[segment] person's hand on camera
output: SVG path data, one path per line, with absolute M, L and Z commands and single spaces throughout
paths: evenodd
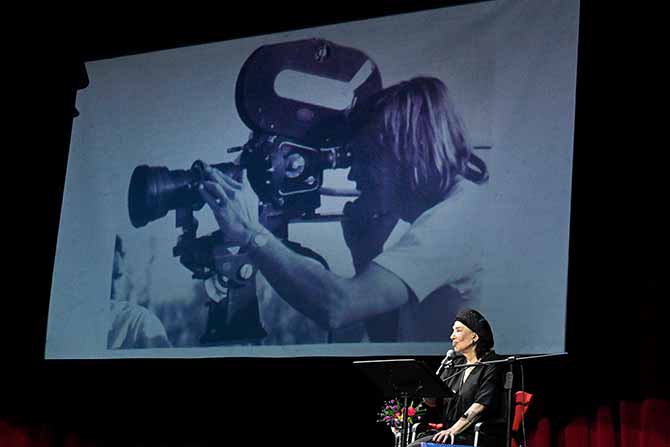
M 212 210 L 219 226 L 228 241 L 245 246 L 251 239 L 253 234 L 261 229 L 250 208 L 249 204 L 245 203 L 243 190 L 244 184 L 205 164 L 205 179 L 200 186 L 200 194 Z
M 355 267 L 357 271 L 368 263 L 382 251 L 385 243 L 398 221 L 398 216 L 392 212 L 378 209 L 379 203 L 368 195 L 364 194 L 354 201 L 346 203 L 343 210 L 344 218 L 342 222 L 343 235 L 346 243 L 351 252 Z

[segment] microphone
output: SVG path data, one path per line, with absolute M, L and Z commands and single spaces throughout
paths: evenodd
M 439 377 L 439 375 L 442 369 L 446 366 L 450 366 L 456 356 L 456 352 L 452 349 L 449 349 L 445 357 L 442 361 L 436 373 Z

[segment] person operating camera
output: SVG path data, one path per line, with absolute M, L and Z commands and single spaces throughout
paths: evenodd
M 238 197 L 242 184 L 210 167 L 206 167 L 206 180 L 199 186 L 202 196 L 212 210 L 221 229 L 228 237 L 247 249 L 251 258 L 281 298 L 326 329 L 337 329 L 352 323 L 365 321 L 371 341 L 445 341 L 450 335 L 444 328 L 444 321 L 451 321 L 465 300 L 477 295 L 482 255 L 475 248 L 469 227 L 478 218 L 475 203 L 481 187 L 488 179 L 485 164 L 474 155 L 462 121 L 443 82 L 432 77 L 418 77 L 386 88 L 354 106 L 349 115 L 353 131 L 349 145 L 354 157 L 348 178 L 356 183 L 361 196 L 344 207 L 343 233 L 355 268 L 354 277 L 339 276 L 294 253 L 257 222 L 251 218 Z M 399 219 L 411 224 L 398 242 L 388 247 L 383 246 Z

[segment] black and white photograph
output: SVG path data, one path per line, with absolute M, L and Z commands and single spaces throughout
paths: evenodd
M 553 4 L 551 9 L 526 3 L 486 2 L 88 62 L 85 69 L 90 83 L 77 94 L 55 266 L 47 348 L 48 357 L 290 355 L 310 354 L 347 355 L 438 353 L 450 334 L 440 326 L 465 308 L 481 308 L 501 331 L 500 345 L 537 353 L 561 348 L 564 329 L 576 71 L 577 8 L 570 2 Z M 547 23 L 538 34 L 519 35 L 518 16 Z M 523 308 L 532 316 L 520 327 L 507 310 Z M 538 335 L 531 340 L 520 335 L 532 329 Z M 425 26 L 437 20 L 444 26 Z

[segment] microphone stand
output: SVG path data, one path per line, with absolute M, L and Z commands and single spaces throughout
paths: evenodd
M 526 360 L 567 355 L 567 351 L 562 353 L 558 353 L 535 355 L 520 357 L 512 355 L 504 359 L 479 362 L 468 364 L 467 363 L 456 365 L 452 365 L 451 368 L 462 368 L 474 366 L 481 366 L 490 364 L 505 363 L 509 364 L 509 370 L 505 376 L 504 388 L 506 391 L 506 406 L 507 410 L 506 425 L 506 447 L 512 447 L 511 431 L 512 421 L 513 400 L 512 396 L 513 376 L 513 367 L 514 363 Z
M 406 447 L 408 442 L 409 433 L 408 432 L 408 421 L 407 423 L 408 416 L 408 401 L 409 395 L 417 392 L 422 388 L 422 385 L 419 385 L 414 393 L 410 393 L 406 391 L 402 391 L 399 393 L 400 397 L 403 401 L 403 417 L 401 431 L 401 447 Z

